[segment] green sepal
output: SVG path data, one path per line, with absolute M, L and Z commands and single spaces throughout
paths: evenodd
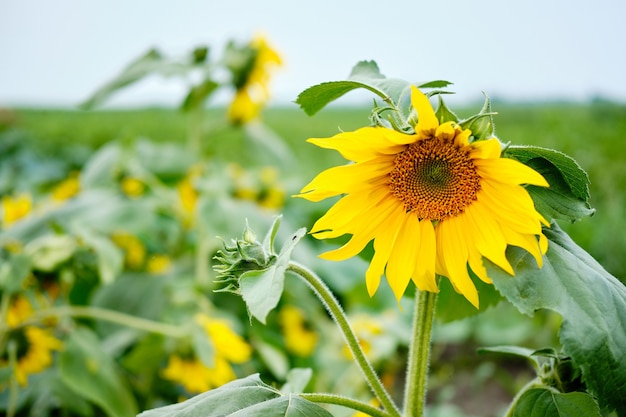
M 495 134 L 495 126 L 493 118 L 496 113 L 492 112 L 490 99 L 485 93 L 485 101 L 479 113 L 464 120 L 458 123 L 462 129 L 469 129 L 472 133 L 474 140 L 482 140 L 492 138 Z
M 545 388 L 533 388 L 526 391 L 519 397 L 511 410 L 507 415 L 514 417 L 578 417 L 582 416 L 589 417 L 601 417 L 598 405 L 590 395 L 583 392 L 561 393 Z
M 321 407 L 295 394 L 283 394 L 274 388 L 266 384 L 260 379 L 258 373 L 247 377 L 233 381 L 218 388 L 196 396 L 184 402 L 142 412 L 138 417 L 218 417 L 239 415 L 249 417 L 265 417 L 269 416 L 292 417 L 308 416 L 325 417 L 333 417 L 330 413 Z
M 435 113 L 440 125 L 450 121 L 457 123 L 459 122 L 459 118 L 445 103 L 441 95 L 437 95 L 438 99 L 438 107 Z
M 563 153 L 555 150 L 533 146 L 511 146 L 506 149 L 504 155 L 515 159 L 527 165 L 543 175 L 551 187 L 527 186 L 527 190 L 533 199 L 537 210 L 549 221 L 553 219 L 562 219 L 574 222 L 584 217 L 593 215 L 595 211 L 589 204 L 589 178 L 587 174 L 574 159 Z
M 515 266 L 516 275 L 513 277 L 485 259 L 487 271 L 495 286 L 520 312 L 530 315 L 538 309 L 549 309 L 561 314 L 563 321 L 559 335 L 563 354 L 568 356 L 582 373 L 582 379 L 590 393 L 596 397 L 601 407 L 617 410 L 617 415 L 626 415 L 626 327 L 626 287 L 617 279 L 611 275 L 587 253 L 573 242 L 566 233 L 562 232 L 556 223 L 552 223 L 551 228 L 543 230 L 549 241 L 548 251 L 543 260 L 544 266 L 539 269 L 532 255 L 521 249 L 511 246 L 507 252 L 508 261 Z

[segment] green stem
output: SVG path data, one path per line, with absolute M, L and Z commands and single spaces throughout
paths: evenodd
M 317 275 L 305 267 L 294 262 L 290 262 L 287 269 L 303 278 L 312 288 L 339 327 L 351 352 L 370 387 L 390 417 L 401 417 L 400 413 L 387 391 L 378 377 L 371 363 L 365 355 L 354 332 L 349 323 L 346 316 L 337 300 L 329 289 Z
M 360 411 L 372 417 L 390 417 L 390 414 L 385 411 L 366 403 L 354 399 L 333 394 L 323 393 L 300 393 L 297 395 L 311 402 L 329 404 L 333 404 L 359 411 Z
M 430 356 L 430 346 L 436 299 L 437 294 L 432 292 L 424 291 L 419 291 L 415 305 L 415 309 L 413 325 L 413 334 L 410 342 L 407 373 L 407 381 L 405 389 L 405 397 L 404 412 L 406 417 L 423 417 L 427 387 L 427 378 Z
M 10 341 L 7 348 L 9 359 L 10 368 L 14 370 L 13 374 L 11 375 L 9 385 L 9 395 L 7 409 L 7 417 L 14 417 L 17 408 L 18 398 L 18 385 L 17 378 L 15 374 L 18 365 L 17 362 L 17 347 L 14 341 Z
M 7 319 L 9 307 L 11 299 L 10 295 L 8 291 L 3 291 L 0 301 L 0 351 L 1 353 L 5 342 L 5 337 L 9 329 Z
M 20 326 L 26 326 L 51 317 L 80 317 L 89 318 L 106 321 L 146 331 L 176 338 L 183 337 L 188 334 L 185 327 L 176 326 L 145 319 L 114 311 L 102 308 L 90 306 L 60 306 L 38 311 L 33 314 L 28 320 L 21 323 Z

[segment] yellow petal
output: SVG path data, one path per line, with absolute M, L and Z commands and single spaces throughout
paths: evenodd
M 386 176 L 393 168 L 393 157 L 383 157 L 361 163 L 351 164 L 329 168 L 316 176 L 310 183 L 305 186 L 297 196 L 308 200 L 317 202 L 326 198 L 342 194 L 349 194 L 364 189 L 370 188 L 372 182 L 375 182 L 378 178 Z
M 477 169 L 477 172 L 481 177 L 507 184 L 519 185 L 520 184 L 528 184 L 547 187 L 550 186 L 541 174 L 529 167 L 515 160 L 507 158 L 498 158 L 496 159 L 474 159 L 473 161 Z
M 478 201 L 493 212 L 497 220 L 522 233 L 540 234 L 541 230 L 541 222 L 546 220 L 535 210 L 534 203 L 528 193 L 523 187 L 507 185 L 490 180 L 483 180 L 481 183 L 481 189 L 477 195 Z
M 439 291 L 436 281 L 436 241 L 434 228 L 430 220 L 423 220 L 419 222 L 420 245 L 417 256 L 414 272 L 412 277 L 415 284 L 419 290 L 434 292 Z
M 415 135 L 406 135 L 393 130 L 381 127 L 364 127 L 351 132 L 342 132 L 330 138 L 311 138 L 306 141 L 322 148 L 336 150 L 345 158 L 356 162 L 360 162 L 375 158 L 381 155 L 394 155 L 402 151 L 406 144 L 414 142 L 416 139 Z
M 385 199 L 381 204 L 371 211 L 369 215 L 359 219 L 359 224 L 355 225 L 355 230 L 357 230 L 346 244 L 339 248 L 320 255 L 321 258 L 329 260 L 343 260 L 354 256 L 363 250 L 364 247 L 376 236 L 381 233 L 390 216 L 399 206 L 397 201 L 393 199 Z
M 485 269 L 481 255 L 475 248 L 470 248 L 470 250 L 468 262 L 473 273 L 480 279 L 487 284 L 491 284 L 492 280 L 488 276 L 486 269 Z
M 416 215 L 406 214 L 400 213 L 403 221 L 402 222 L 391 252 L 387 266 L 386 272 L 387 280 L 395 295 L 398 302 L 404 293 L 414 271 L 418 253 L 420 246 L 420 228 L 419 221 Z
M 411 86 L 412 90 L 411 99 L 412 105 L 418 115 L 418 122 L 415 128 L 416 133 L 421 134 L 432 135 L 439 124 L 433 108 L 427 97 L 415 86 Z
M 436 228 L 437 252 L 437 257 L 441 259 L 449 275 L 447 275 L 453 286 L 458 292 L 465 296 L 468 301 L 478 308 L 479 304 L 478 293 L 475 286 L 470 277 L 467 268 L 467 262 L 469 254 L 466 239 L 466 232 L 459 221 L 459 217 L 453 217 L 440 222 Z
M 501 152 L 501 145 L 500 141 L 496 138 L 492 138 L 490 139 L 477 141 L 472 143 L 471 146 L 470 157 L 473 159 L 495 159 L 500 158 Z
M 380 228 L 378 233 L 375 238 L 374 243 L 374 255 L 366 272 L 366 282 L 368 293 L 371 297 L 376 292 L 380 283 L 380 279 L 388 262 L 394 246 L 394 243 L 401 228 L 402 221 L 405 215 L 397 212 L 390 216 L 384 226 Z

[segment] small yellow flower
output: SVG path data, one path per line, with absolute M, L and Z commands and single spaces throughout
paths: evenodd
M 357 336 L 360 345 L 366 355 L 371 354 L 373 341 L 375 337 L 382 334 L 383 330 L 382 326 L 371 317 L 367 315 L 358 315 L 351 318 L 351 322 L 354 331 Z M 343 353 L 346 358 L 350 359 L 354 358 L 347 345 L 344 344 Z
M 55 187 L 53 188 L 52 193 L 52 200 L 60 202 L 65 201 L 71 198 L 77 194 L 80 190 L 80 181 L 77 172 L 72 172 L 69 176 Z
M 285 340 L 285 346 L 287 350 L 296 355 L 302 357 L 306 357 L 311 356 L 318 342 L 318 337 L 317 333 L 308 327 L 303 314 L 301 310 L 293 306 L 289 305 L 282 308 L 279 314 L 279 319 Z
M 411 102 L 419 118 L 412 135 L 383 127 L 368 127 L 322 139 L 309 139 L 314 145 L 336 150 L 354 163 L 328 169 L 303 188 L 299 196 L 314 202 L 338 195 L 344 196 L 312 227 L 311 233 L 318 239 L 334 238 L 346 234 L 353 236 L 342 248 L 322 254 L 323 259 L 342 260 L 357 255 L 373 240 L 374 255 L 366 274 L 367 290 L 371 296 L 376 292 L 384 273 L 397 299 L 401 299 L 411 279 L 420 290 L 438 292 L 436 274 L 447 277 L 457 292 L 461 293 L 477 308 L 479 303 L 478 293 L 469 273 L 469 269 L 486 283 L 492 283 L 482 262 L 485 257 L 512 275 L 514 271 L 505 255 L 508 244 L 521 247 L 533 255 L 540 267 L 547 248 L 547 240 L 542 231 L 542 223 L 548 225 L 547 221 L 537 212 L 524 184 L 547 187 L 548 183 L 538 172 L 515 160 L 501 157 L 501 144 L 497 138 L 472 141 L 472 132 L 452 122 L 440 123 L 427 97 L 413 86 Z
M 182 384 L 189 393 L 199 393 L 218 387 L 235 379 L 236 375 L 231 365 L 246 362 L 251 358 L 252 348 L 240 336 L 233 332 L 225 321 L 212 319 L 200 313 L 195 319 L 205 330 L 213 345 L 214 349 L 213 366 L 209 368 L 196 357 L 188 357 L 184 358 L 178 355 L 170 356 L 167 367 L 161 372 L 164 378 Z
M 171 259 L 168 255 L 162 254 L 156 254 L 151 256 L 150 256 L 147 262 L 146 269 L 150 274 L 158 275 L 167 272 L 171 269 L 171 265 L 172 263 Z
M 61 349 L 62 343 L 52 335 L 50 330 L 32 326 L 19 327 L 33 314 L 33 309 L 29 301 L 24 297 L 19 297 L 14 300 L 7 313 L 6 322 L 9 328 L 7 336 L 6 346 L 15 346 L 16 364 L 13 373 L 19 385 L 26 387 L 29 375 L 41 372 L 49 367 L 52 363 L 52 351 Z M 10 366 L 11 362 L 8 352 L 5 348 L 5 352 L 0 352 L 0 367 Z
M 228 110 L 228 116 L 231 121 L 236 124 L 246 123 L 256 118 L 269 99 L 270 95 L 269 88 L 270 73 L 273 67 L 282 66 L 282 60 L 278 52 L 271 47 L 263 36 L 257 34 L 251 42 L 250 46 L 256 53 L 253 63 L 246 77 L 243 77 L 244 82 L 237 86 L 235 97 Z
M 146 248 L 140 239 L 133 235 L 125 232 L 114 232 L 111 237 L 112 240 L 118 247 L 124 251 L 125 256 L 124 260 L 127 268 L 136 270 L 141 268 L 145 262 L 146 254 Z
M 25 217 L 32 211 L 32 199 L 30 194 L 22 194 L 13 198 L 5 195 L 2 199 L 2 221 L 3 227 L 7 228 L 16 222 Z
M 203 169 L 202 165 L 193 165 L 188 171 L 186 176 L 176 186 L 179 199 L 180 208 L 184 226 L 189 228 L 193 223 L 199 194 L 194 184 L 197 179 L 201 176 Z
M 123 178 L 120 184 L 122 190 L 127 196 L 132 197 L 138 197 L 144 194 L 145 189 L 145 185 L 139 178 L 128 176 Z

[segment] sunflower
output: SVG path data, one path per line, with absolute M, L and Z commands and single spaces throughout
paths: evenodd
M 263 36 L 258 35 L 250 42 L 249 47 L 254 53 L 253 60 L 249 68 L 241 77 L 237 77 L 235 97 L 228 110 L 228 116 L 231 121 L 236 124 L 246 123 L 257 117 L 259 113 L 270 97 L 269 84 L 271 69 L 282 65 L 282 59 L 276 50 L 272 48 Z
M 28 376 L 42 371 L 51 366 L 53 360 L 52 351 L 61 349 L 62 343 L 52 335 L 51 330 L 33 326 L 26 326 L 22 327 L 22 323 L 28 319 L 33 313 L 33 309 L 29 301 L 24 296 L 16 298 L 7 312 L 6 323 L 9 329 L 7 336 L 5 352 L 0 352 L 0 368 L 12 365 L 8 347 L 13 345 L 16 353 L 16 360 L 13 373 L 20 386 L 27 386 Z
M 501 143 L 494 137 L 484 140 L 473 140 L 472 132 L 451 121 L 440 123 L 427 97 L 416 88 L 412 86 L 411 103 L 419 118 L 413 133 L 409 134 L 382 127 L 367 127 L 326 138 L 308 140 L 319 147 L 336 150 L 353 163 L 328 169 L 317 176 L 296 195 L 312 202 L 343 195 L 314 225 L 311 232 L 316 238 L 325 239 L 351 234 L 350 240 L 340 248 L 321 254 L 322 259 L 342 260 L 355 256 L 373 239 L 374 254 L 366 274 L 367 289 L 371 297 L 377 291 L 383 272 L 398 301 L 404 293 L 411 279 L 419 290 L 438 292 L 437 275 L 448 277 L 456 291 L 478 308 L 479 300 L 476 288 L 470 276 L 470 271 L 486 283 L 491 283 L 481 257 L 486 258 L 513 276 L 514 272 L 504 253 L 508 245 L 518 246 L 531 253 L 541 268 L 543 254 L 547 249 L 547 240 L 542 233 L 542 224 L 548 225 L 547 221 L 537 212 L 524 184 L 548 187 L 548 183 L 539 173 L 517 161 L 501 157 Z

